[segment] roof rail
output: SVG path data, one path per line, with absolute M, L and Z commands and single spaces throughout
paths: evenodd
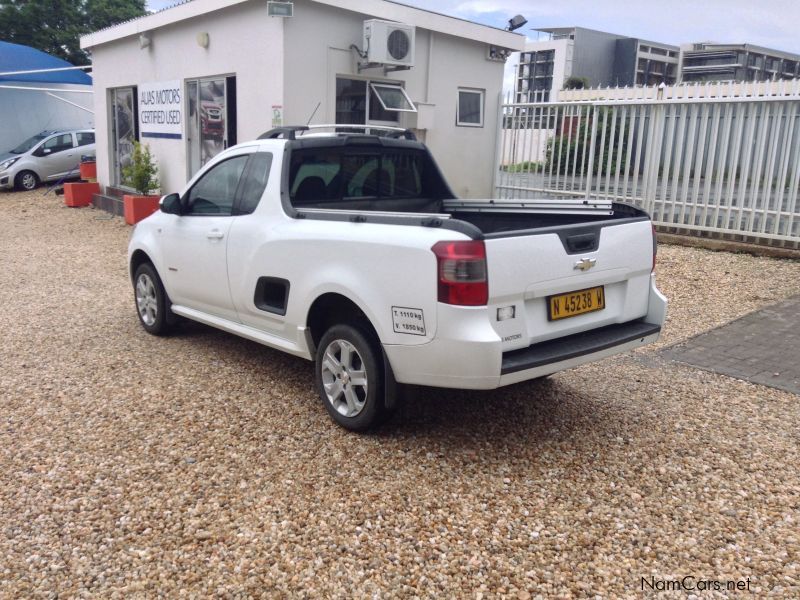
M 318 124 L 314 125 L 310 125 L 308 129 L 348 129 L 371 130 L 384 131 L 389 132 L 386 137 L 393 138 L 401 138 L 416 141 L 417 139 L 414 133 L 409 129 L 399 127 L 364 124 Z
M 305 131 L 310 128 L 307 126 L 287 126 L 283 127 L 274 128 L 264 133 L 256 139 L 262 140 L 267 139 L 276 139 L 282 136 L 286 139 L 291 140 L 296 140 L 296 131 Z
M 387 131 L 386 137 L 396 139 L 402 138 L 407 140 L 416 141 L 417 137 L 411 130 L 398 127 L 371 125 L 345 124 L 317 124 L 319 125 L 301 126 L 285 126 L 272 129 L 259 136 L 258 140 L 271 139 L 276 139 L 282 137 L 289 140 L 295 140 L 298 132 L 302 132 L 319 129 L 330 129 L 339 130 L 338 133 L 347 133 L 340 130 L 361 130 L 366 133 L 368 130 Z

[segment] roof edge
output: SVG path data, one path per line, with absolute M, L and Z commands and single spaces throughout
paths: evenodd
M 189 19 L 246 2 L 247 0 L 189 0 L 150 14 L 135 18 L 124 22 L 80 37 L 80 49 L 90 49 L 97 46 L 135 35 L 167 26 L 183 20 Z
M 316 3 L 327 5 L 377 18 L 402 22 L 412 22 L 420 28 L 461 37 L 468 38 L 517 51 L 524 49 L 526 39 L 524 35 L 477 23 L 467 20 L 388 0 L 309 0 Z M 181 4 L 95 32 L 80 37 L 80 45 L 82 49 L 89 49 L 127 37 L 132 36 L 243 3 L 250 0 L 191 0 Z

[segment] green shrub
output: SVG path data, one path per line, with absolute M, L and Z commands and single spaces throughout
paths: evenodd
M 158 169 L 153 160 L 149 147 L 138 142 L 134 142 L 134 150 L 132 156 L 132 161 L 130 165 L 123 168 L 123 180 L 124 184 L 134 188 L 139 195 L 147 195 L 159 188 L 159 181 L 157 177 Z
M 502 170 L 510 173 L 528 173 L 530 172 L 535 173 L 542 170 L 542 164 L 534 161 L 523 161 L 523 162 L 506 165 L 501 167 Z
M 589 88 L 589 82 L 588 78 L 584 77 L 574 76 L 570 76 L 565 80 L 563 88 L 564 90 L 583 89 Z
M 545 170 L 564 173 L 573 169 L 578 173 L 586 174 L 589 166 L 584 164 L 581 170 L 582 163 L 589 160 L 589 147 L 591 143 L 591 133 L 592 123 L 590 116 L 581 117 L 580 124 L 570 136 L 565 132 L 547 140 L 545 164 Z M 603 108 L 597 112 L 598 124 L 595 134 L 595 152 L 591 167 L 593 175 L 615 174 L 619 161 L 621 173 L 626 169 L 627 149 L 627 135 L 621 136 L 621 120 L 613 111 Z M 603 120 L 607 113 L 604 146 L 601 153 L 601 141 L 603 141 Z M 614 134 L 615 140 L 611 136 L 612 124 L 615 117 L 618 121 Z M 609 151 L 611 155 L 611 162 L 609 166 Z

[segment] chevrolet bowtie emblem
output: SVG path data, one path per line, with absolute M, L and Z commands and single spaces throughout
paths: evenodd
M 574 270 L 580 270 L 584 272 L 590 269 L 596 265 L 597 259 L 582 258 L 575 263 Z

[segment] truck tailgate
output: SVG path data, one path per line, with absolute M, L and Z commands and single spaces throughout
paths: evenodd
M 648 219 L 567 226 L 486 236 L 486 246 L 490 304 L 493 326 L 503 341 L 503 352 L 613 324 L 630 322 L 647 315 L 653 255 L 652 226 Z M 580 295 L 559 296 L 584 290 Z M 559 295 L 552 304 L 550 299 Z

